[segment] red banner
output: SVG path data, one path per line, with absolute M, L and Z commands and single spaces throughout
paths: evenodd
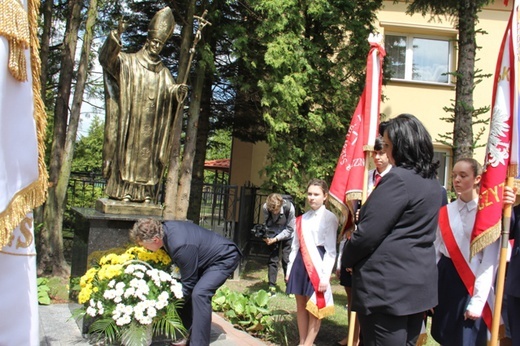
M 517 16 L 515 10 L 513 10 L 502 42 L 495 73 L 490 132 L 486 152 L 484 171 L 481 182 L 479 197 L 479 204 L 474 227 L 471 237 L 471 257 L 499 238 L 501 233 L 501 222 L 503 203 L 503 195 L 505 180 L 509 169 L 512 176 L 516 176 L 515 168 L 518 162 L 517 133 L 517 109 L 516 68 Z
M 385 50 L 379 43 L 382 37 L 371 35 L 369 39 L 371 47 L 367 60 L 367 74 L 365 87 L 352 118 L 350 126 L 338 161 L 330 188 L 331 201 L 333 205 L 339 209 L 345 218 L 343 222 L 344 227 L 349 214 L 348 201 L 363 199 L 363 188 L 366 162 L 364 150 L 373 150 L 374 142 L 377 135 L 379 123 L 379 108 L 381 96 L 382 78 L 382 64 Z

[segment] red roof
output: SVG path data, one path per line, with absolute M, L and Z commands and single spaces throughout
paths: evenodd
M 205 161 L 204 168 L 204 169 L 211 170 L 229 172 L 230 166 L 230 159 L 217 159 L 215 160 L 211 160 Z

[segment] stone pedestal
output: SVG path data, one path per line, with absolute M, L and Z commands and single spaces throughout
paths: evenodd
M 129 235 L 129 231 L 138 219 L 149 217 L 160 219 L 163 217 L 138 214 L 130 215 L 113 214 L 103 213 L 91 208 L 80 208 L 76 207 L 72 209 L 76 217 L 73 247 L 71 269 L 71 278 L 83 276 L 87 269 L 87 262 L 89 255 L 96 251 L 105 251 L 114 248 L 124 247 L 130 243 Z

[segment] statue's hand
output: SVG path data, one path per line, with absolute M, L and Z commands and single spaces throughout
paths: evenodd
M 128 28 L 128 23 L 127 19 L 123 17 L 119 23 L 117 31 L 119 38 L 123 32 L 126 31 L 127 26 Z
M 188 92 L 188 86 L 185 84 L 179 84 L 178 91 L 177 91 L 179 98 L 179 99 L 184 100 Z

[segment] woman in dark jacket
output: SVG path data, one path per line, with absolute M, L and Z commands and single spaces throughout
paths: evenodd
M 420 334 L 423 317 L 423 313 L 437 304 L 437 273 L 434 244 L 437 225 L 438 211 L 442 204 L 442 189 L 436 178 L 436 170 L 439 164 L 433 162 L 434 151 L 431 137 L 421 122 L 411 114 L 401 114 L 387 123 L 384 129 L 384 149 L 393 167 L 380 181 L 361 209 L 358 227 L 345 246 L 342 264 L 353 271 L 353 287 L 352 310 L 357 312 L 365 346 L 376 345 L 414 345 Z

